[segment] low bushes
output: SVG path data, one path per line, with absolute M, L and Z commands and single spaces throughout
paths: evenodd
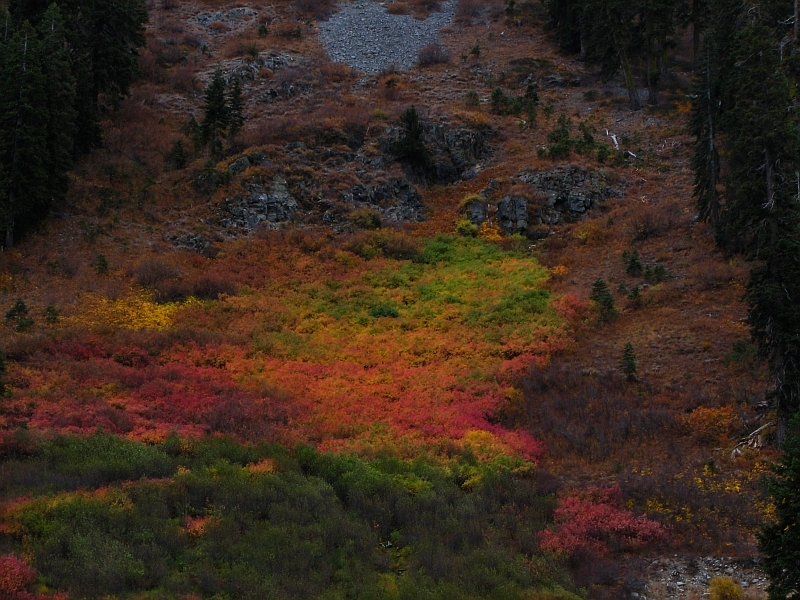
M 555 598 L 573 600 L 570 581 L 558 559 L 538 552 L 535 536 L 550 522 L 554 499 L 548 491 L 539 491 L 534 479 L 513 477 L 508 466 L 477 463 L 469 453 L 457 456 L 447 468 L 422 458 L 410 463 L 386 456 L 370 462 L 346 455 L 321 454 L 306 446 L 291 454 L 276 446 L 239 445 L 226 438 L 182 439 L 174 436 L 154 447 L 93 435 L 84 439 L 33 440 L 29 458 L 5 465 L 4 473 L 37 466 L 44 475 L 39 482 L 26 481 L 31 496 L 17 501 L 12 511 L 18 543 L 24 541 L 44 584 L 80 597 L 128 596 L 145 592 L 158 596 L 217 595 L 241 598 L 282 597 L 305 598 L 349 594 L 355 597 L 442 598 Z M 53 498 L 37 495 L 75 485 L 71 474 L 97 464 L 109 475 L 121 455 L 150 457 L 128 472 L 116 471 L 116 484 L 113 477 L 99 479 L 79 493 L 60 493 Z M 0 572 L 16 572 L 15 590 L 31 584 L 33 568 L 13 557 L 0 557 Z M 391 597 L 383 593 L 387 585 L 397 592 Z M 20 568 L 2 570 L 7 561 Z M 65 459 L 64 463 L 48 461 L 57 455 Z M 159 474 L 162 479 L 136 479 Z

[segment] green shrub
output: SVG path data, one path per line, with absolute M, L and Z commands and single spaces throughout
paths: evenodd
M 553 160 L 559 160 L 569 158 L 576 143 L 571 138 L 572 120 L 565 114 L 561 114 L 556 125 L 547 135 L 547 139 L 549 143 L 546 153 L 547 157 Z
M 735 341 L 732 346 L 732 351 L 724 356 L 723 362 L 727 366 L 733 363 L 734 364 L 749 364 L 754 360 L 757 354 L 757 348 L 747 340 L 741 339 Z
M 492 93 L 490 99 L 490 110 L 493 114 L 504 115 L 502 116 L 516 115 L 522 112 L 526 113 L 529 120 L 534 121 L 537 115 L 537 109 L 539 101 L 538 94 L 535 84 L 529 84 L 524 95 L 520 97 L 514 97 L 506 95 L 500 87 L 495 88 Z
M 166 158 L 167 167 L 177 170 L 183 170 L 188 164 L 190 157 L 189 153 L 186 150 L 182 139 L 177 139 L 174 143 L 172 148 Z
M 381 317 L 397 318 L 400 316 L 398 311 L 394 307 L 387 305 L 378 305 L 371 308 L 369 312 L 370 316 L 374 318 L 383 318 Z
M 392 149 L 393 153 L 398 160 L 406 162 L 414 166 L 427 167 L 430 163 L 430 155 L 428 150 L 422 140 L 423 129 L 417 112 L 415 106 L 411 105 L 400 117 L 402 128 L 400 136 Z
M 479 228 L 468 219 L 466 218 L 462 218 L 457 221 L 455 227 L 456 232 L 461 236 L 470 237 L 477 237 L 478 232 Z
M 643 275 L 645 280 L 649 283 L 654 284 L 660 283 L 672 277 L 668 270 L 661 264 L 657 263 L 656 265 L 650 266 L 649 265 L 645 267 Z
M 370 208 L 365 207 L 357 209 L 350 213 L 350 218 L 354 225 L 355 225 L 361 229 L 380 229 L 382 226 L 382 222 L 381 215 Z
M 598 144 L 596 158 L 598 162 L 603 163 L 613 156 L 614 153 L 610 146 L 606 144 Z
M 27 498 L 15 512 L 13 518 L 44 584 L 77 597 L 121 597 L 320 598 L 458 598 L 532 600 L 575 600 L 569 577 L 555 558 L 537 553 L 535 537 L 552 522 L 554 495 L 539 490 L 534 479 L 512 475 L 519 462 L 479 464 L 470 453 L 455 454 L 444 468 L 426 457 L 409 462 L 387 454 L 370 462 L 347 454 L 322 454 L 307 446 L 290 453 L 277 446 L 239 444 L 228 438 L 181 439 L 173 435 L 158 447 L 104 437 L 27 440 L 28 455 L 4 463 L 4 484 L 14 484 L 21 470 L 28 469 Z M 123 484 L 109 485 L 109 479 L 75 480 L 83 468 L 98 472 L 92 465 L 122 465 L 126 460 L 141 466 L 137 469 L 100 468 L 131 480 Z M 72 490 L 78 483 L 89 493 L 63 494 L 64 482 Z M 147 465 L 163 464 L 166 470 L 148 470 Z
M 23 332 L 27 330 L 35 324 L 34 320 L 29 315 L 29 311 L 26 304 L 22 299 L 18 299 L 12 307 L 12 308 L 8 310 L 5 316 L 6 321 L 14 325 L 15 332 Z

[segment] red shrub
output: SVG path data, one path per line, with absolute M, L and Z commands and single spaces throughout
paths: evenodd
M 542 532 L 539 539 L 543 549 L 572 556 L 579 552 L 590 550 L 602 555 L 612 550 L 637 550 L 647 545 L 663 541 L 667 538 L 667 532 L 662 525 L 643 516 L 637 517 L 629 511 L 622 508 L 622 497 L 620 487 L 616 485 L 608 488 L 590 488 L 579 494 L 568 496 L 560 499 L 558 507 L 554 513 L 556 527 Z
M 22 560 L 13 555 L 2 555 L 0 558 L 0 598 L 14 600 L 30 597 L 25 588 L 29 587 L 33 582 L 36 574 L 35 570 Z

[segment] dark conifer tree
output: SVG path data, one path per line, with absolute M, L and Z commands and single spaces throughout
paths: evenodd
M 642 39 L 635 20 L 638 12 L 638 3 L 627 0 L 584 0 L 584 9 L 582 17 L 583 30 L 582 37 L 586 59 L 591 64 L 595 64 L 601 67 L 603 75 L 610 79 L 621 70 L 632 110 L 640 110 L 641 104 L 634 75 L 634 67 L 631 53 L 633 49 L 642 47 Z
M 697 73 L 693 97 L 693 105 L 690 125 L 690 129 L 696 140 L 691 163 L 695 174 L 694 195 L 700 219 L 710 222 L 714 228 L 718 228 L 721 208 L 718 187 L 720 180 L 720 158 L 718 146 L 720 111 L 718 60 L 714 38 L 710 36 L 705 40 L 702 59 Z
M 635 352 L 632 344 L 629 342 L 624 345 L 622 357 L 620 363 L 620 369 L 628 381 L 635 381 L 636 379 L 637 365 Z
M 240 82 L 238 78 L 235 78 L 230 90 L 228 103 L 229 109 L 229 129 L 228 133 L 229 137 L 235 136 L 242 128 L 245 122 L 244 111 L 244 101 Z
M 768 591 L 770 600 L 783 600 L 800 594 L 800 413 L 797 413 L 791 423 L 783 447 L 784 455 L 773 468 L 777 477 L 768 483 L 767 488 L 775 506 L 776 520 L 763 527 L 758 537 L 760 549 L 764 556 L 764 569 L 770 580 Z
M 789 204 L 795 201 L 798 143 L 797 128 L 790 115 L 791 97 L 788 81 L 781 68 L 779 49 L 770 29 L 761 20 L 757 11 L 749 10 L 741 14 L 739 27 L 731 46 L 732 65 L 725 75 L 729 106 L 723 112 L 723 126 L 726 137 L 727 154 L 726 201 L 722 209 L 719 232 L 721 242 L 728 247 L 755 255 L 777 242 L 779 223 L 785 216 Z
M 54 202 L 59 202 L 63 200 L 69 185 L 67 172 L 71 169 L 76 129 L 76 113 L 75 109 L 76 83 L 72 70 L 72 62 L 63 19 L 58 5 L 52 4 L 47 10 L 38 28 L 38 33 L 41 40 L 42 68 L 46 83 L 47 123 L 47 144 L 46 151 L 49 188 Z
M 138 48 L 144 45 L 144 24 L 148 21 L 145 0 L 61 0 L 58 4 L 63 19 L 72 62 L 72 70 L 76 83 L 75 105 L 76 119 L 75 153 L 86 153 L 101 142 L 100 113 L 102 106 L 115 108 L 121 99 L 129 93 L 129 88 L 138 75 Z M 51 0 L 11 0 L 9 7 L 13 22 L 18 25 L 27 20 L 38 27 L 45 19 Z
M 3 175 L 2 222 L 1 226 L 4 232 L 4 246 L 12 247 L 16 231 L 31 225 L 45 214 L 50 204 L 51 193 L 46 162 L 48 111 L 46 94 L 47 84 L 41 65 L 41 49 L 35 30 L 26 22 L 3 44 L 0 65 L 0 160 Z
M 200 132 L 203 142 L 208 145 L 212 156 L 217 156 L 222 147 L 221 141 L 225 136 L 230 124 L 231 111 L 226 96 L 226 85 L 221 71 L 217 69 L 205 90 L 204 101 L 204 117 L 200 125 Z
M 562 52 L 576 54 L 582 52 L 582 16 L 584 8 L 584 0 L 545 0 L 544 4 L 548 14 L 549 21 L 547 27 L 554 31 L 555 37 Z

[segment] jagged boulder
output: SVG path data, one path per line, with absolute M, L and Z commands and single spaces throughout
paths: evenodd
M 488 206 L 484 198 L 478 197 L 469 197 L 463 205 L 463 211 L 465 215 L 473 225 L 480 226 L 488 219 Z
M 499 201 L 497 209 L 497 216 L 498 224 L 505 233 L 520 233 L 524 234 L 528 229 L 529 222 L 528 211 L 528 202 L 526 198 L 515 196 L 506 196 Z
M 287 182 L 283 177 L 275 176 L 269 188 L 260 183 L 248 184 L 250 194 L 236 200 L 227 199 L 220 208 L 223 216 L 220 223 L 225 226 L 251 231 L 264 222 L 275 224 L 290 221 L 299 207 L 297 202 L 289 191 Z
M 610 197 L 621 194 L 621 188 L 612 187 L 605 172 L 601 170 L 590 171 L 578 166 L 566 166 L 547 171 L 540 171 L 523 173 L 517 176 L 518 181 L 529 184 L 537 193 L 532 202 L 536 215 L 535 219 L 539 224 L 552 225 L 580 220 L 588 211 L 599 206 Z
M 428 165 L 406 165 L 406 173 L 415 182 L 424 185 L 443 185 L 452 184 L 464 179 L 471 179 L 477 174 L 479 164 L 487 159 L 493 153 L 488 141 L 495 133 L 493 129 L 473 129 L 462 127 L 454 128 L 447 123 L 422 121 L 423 133 L 421 139 L 431 158 Z M 390 156 L 403 131 L 398 126 L 389 127 L 378 142 L 379 150 Z
M 360 184 L 353 187 L 350 192 L 342 193 L 341 201 L 356 208 L 368 207 L 379 213 L 384 223 L 400 223 L 408 221 L 423 221 L 427 219 L 423 202 L 417 190 L 408 180 L 400 178 L 393 178 L 385 182 L 374 186 Z

